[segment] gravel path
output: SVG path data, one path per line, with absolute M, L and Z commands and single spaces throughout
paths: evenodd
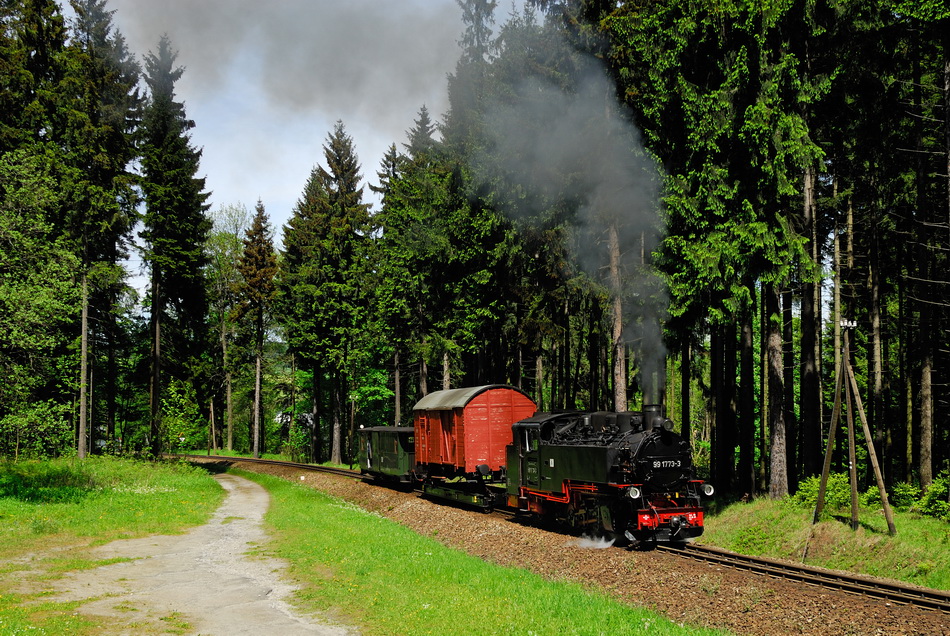
M 266 490 L 248 479 L 222 473 L 214 478 L 227 490 L 227 497 L 208 524 L 195 528 L 186 534 L 117 541 L 94 549 L 92 557 L 100 559 L 126 557 L 134 560 L 88 570 L 71 572 L 56 585 L 60 591 L 55 600 L 85 600 L 79 610 L 82 614 L 100 617 L 116 628 L 108 633 L 141 634 L 167 632 L 210 635 L 262 634 L 340 636 L 357 633 L 342 627 L 332 626 L 317 618 L 297 615 L 284 600 L 294 589 L 280 579 L 283 563 L 268 557 L 247 555 L 248 551 L 268 540 L 260 523 L 270 501 Z

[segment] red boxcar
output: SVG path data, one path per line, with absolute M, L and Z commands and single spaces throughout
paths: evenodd
M 433 392 L 422 398 L 414 407 L 415 443 L 417 471 L 424 476 L 452 477 L 480 472 L 484 475 L 485 467 L 494 474 L 504 469 L 506 458 L 506 446 L 512 443 L 512 424 L 536 413 L 536 403 L 520 390 L 509 385 L 488 385 L 484 386 L 453 389 Z

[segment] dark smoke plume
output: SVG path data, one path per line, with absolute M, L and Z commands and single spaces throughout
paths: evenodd
M 608 229 L 613 226 L 618 232 L 621 251 L 621 290 L 611 289 L 622 297 L 625 317 L 624 339 L 636 349 L 638 363 L 649 388 L 654 373 L 662 372 L 666 354 L 662 339 L 662 325 L 669 301 L 663 281 L 650 265 L 650 255 L 666 231 L 660 215 L 659 175 L 656 163 L 644 152 L 638 131 L 618 102 L 614 85 L 600 60 L 590 59 L 581 63 L 578 85 L 567 88 L 536 76 L 524 80 L 516 90 L 516 96 L 489 108 L 485 129 L 489 139 L 489 153 L 478 161 L 482 178 L 498 183 L 501 179 L 514 182 L 523 193 L 521 197 L 509 197 L 508 207 L 522 222 L 542 222 L 543 211 L 566 201 L 576 212 L 568 221 L 574 232 L 574 254 L 578 263 L 596 280 L 607 281 L 605 272 L 608 262 Z

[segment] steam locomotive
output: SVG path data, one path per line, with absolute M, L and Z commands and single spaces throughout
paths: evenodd
M 675 433 L 661 406 L 648 406 L 639 412 L 536 412 L 536 404 L 519 389 L 504 384 L 437 391 L 421 399 L 414 408 L 414 426 L 361 428 L 360 465 L 363 474 L 381 482 L 400 483 L 419 488 L 424 495 L 487 509 L 504 507 L 545 520 L 554 521 L 584 533 L 606 537 L 631 546 L 684 542 L 702 534 L 704 521 L 701 497 L 713 495 L 712 486 L 695 477 L 690 445 Z

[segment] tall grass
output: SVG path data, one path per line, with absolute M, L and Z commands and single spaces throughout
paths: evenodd
M 240 473 L 266 486 L 273 498 L 266 520 L 274 529 L 276 554 L 289 561 L 294 579 L 302 588 L 298 595 L 305 609 L 335 614 L 343 623 L 358 624 L 364 634 L 438 635 L 497 634 L 707 634 L 716 632 L 685 628 L 648 611 L 625 606 L 577 584 L 547 581 L 524 570 L 495 566 L 417 534 L 399 524 L 313 490 L 269 476 Z
M 88 558 L 88 547 L 117 539 L 178 532 L 187 527 L 205 522 L 223 499 L 224 492 L 205 471 L 178 463 L 148 463 L 105 457 L 94 457 L 80 460 L 74 458 L 48 461 L 0 462 L 0 606 L 0 634 L 31 633 L 35 634 L 98 633 L 98 625 L 74 612 L 79 603 L 53 602 L 44 599 L 50 582 L 68 571 L 106 564 Z

